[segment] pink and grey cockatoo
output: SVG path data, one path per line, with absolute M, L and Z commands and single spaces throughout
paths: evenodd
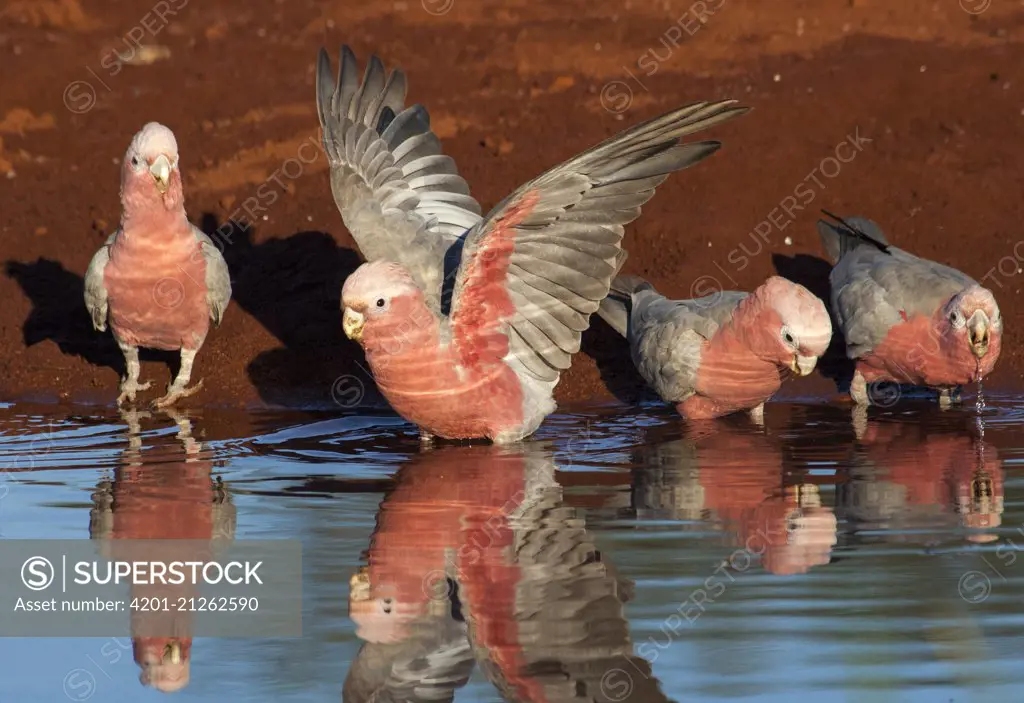
M 670 173 L 696 164 L 719 148 L 719 142 L 682 143 L 681 138 L 746 112 L 732 101 L 702 102 L 678 109 L 627 130 L 523 185 L 484 217 L 451 158 L 443 154 L 423 106 L 404 107 L 406 80 L 398 69 L 388 75 L 378 58 L 372 56 L 360 85 L 352 52 L 343 46 L 339 78 L 335 82 L 329 58 L 321 49 L 317 80 L 318 106 L 325 148 L 330 158 L 332 190 L 344 222 L 367 261 L 347 279 L 342 289 L 343 327 L 346 335 L 360 343 L 379 388 L 395 410 L 420 428 L 423 438 L 487 438 L 502 444 L 530 435 L 555 407 L 552 391 L 580 345 L 580 341 L 623 258 L 623 226 L 639 216 L 640 208 Z
M 153 403 L 157 407 L 166 407 L 202 388 L 202 380 L 188 388 L 194 360 L 208 333 L 211 320 L 219 326 L 231 296 L 231 283 L 225 260 L 212 240 L 189 222 L 185 210 L 177 144 L 173 133 L 165 126 L 154 122 L 146 124 L 134 137 L 123 159 L 121 181 L 122 223 L 93 257 L 85 277 L 85 302 L 96 330 L 105 332 L 108 322 L 126 361 L 126 375 L 120 383 L 118 403 L 134 402 L 137 391 L 148 390 L 151 382 L 139 383 L 139 347 L 180 352 L 182 366 L 164 396 Z
M 834 267 L 830 274 L 832 308 L 839 328 L 846 341 L 848 357 L 857 363 L 849 394 L 858 405 L 870 404 L 869 383 L 892 382 L 938 388 L 941 405 L 948 405 L 956 396 L 961 385 L 982 379 L 992 371 L 1001 350 L 1002 319 L 993 294 L 964 273 L 891 246 L 876 223 L 860 216 L 842 219 L 830 215 L 838 224 L 818 221 L 819 234 Z
M 755 421 L 762 422 L 764 402 L 778 391 L 782 382 L 792 374 L 809 375 L 830 343 L 833 328 L 823 302 L 802 286 L 774 275 L 752 293 L 721 291 L 699 299 L 671 300 L 658 293 L 651 284 L 636 276 L 618 276 L 612 284 L 612 294 L 601 303 L 600 316 L 628 340 L 632 358 L 640 374 L 665 402 L 673 403 L 684 419 L 708 419 L 747 409 Z

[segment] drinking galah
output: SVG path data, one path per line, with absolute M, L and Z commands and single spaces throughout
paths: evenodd
M 121 179 L 121 224 L 94 256 L 85 275 L 85 303 L 97 331 L 105 331 L 108 321 L 126 362 L 126 375 L 120 383 L 118 405 L 134 400 L 138 391 L 148 390 L 151 382 L 139 383 L 140 368 L 138 351 L 140 347 L 180 352 L 181 366 L 166 395 L 152 403 L 163 409 L 201 389 L 203 380 L 188 388 L 195 356 L 206 338 L 211 321 L 219 325 L 230 300 L 231 286 L 227 264 L 213 241 L 189 222 L 185 210 L 177 144 L 171 129 L 151 121 L 135 135 L 123 159 Z
M 570 362 L 621 261 L 623 226 L 639 216 L 640 208 L 671 172 L 694 165 L 720 148 L 717 141 L 682 143 L 681 138 L 746 112 L 732 101 L 702 102 L 677 109 L 632 128 L 554 168 L 516 190 L 484 217 L 451 158 L 443 154 L 423 106 L 404 107 L 406 79 L 399 70 L 387 75 L 379 59 L 372 56 L 360 85 L 353 54 L 344 46 L 336 85 L 327 52 L 320 51 L 317 81 L 318 107 L 325 148 L 330 160 L 332 190 L 344 222 L 367 261 L 346 280 L 341 294 L 345 335 L 361 344 L 377 385 L 395 410 L 420 428 L 422 438 L 487 438 L 502 444 L 529 436 L 554 409 L 553 389 Z
M 710 419 L 745 409 L 758 424 L 762 421 L 764 402 L 774 395 L 791 372 L 801 376 L 810 374 L 830 343 L 832 328 L 824 303 L 802 286 L 774 275 L 753 292 L 722 291 L 694 300 L 671 300 L 658 293 L 651 284 L 636 276 L 618 276 L 612 284 L 612 294 L 601 303 L 600 316 L 628 340 L 635 368 L 664 401 L 672 403 L 684 418 L 694 420 Z
M 993 294 L 964 273 L 944 265 L 918 257 L 890 245 L 876 222 L 861 217 L 841 218 L 835 224 L 821 220 L 817 226 L 823 244 L 834 265 L 830 275 L 832 309 L 846 341 L 848 357 L 857 363 L 849 392 L 857 405 L 870 404 L 869 383 L 892 382 L 938 389 L 940 402 L 945 407 L 955 398 L 961 385 L 979 380 L 991 372 L 1001 351 L 1002 319 Z

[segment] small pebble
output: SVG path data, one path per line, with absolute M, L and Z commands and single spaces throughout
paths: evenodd
M 927 68 L 926 65 L 922 65 L 919 70 L 922 73 L 926 72 Z
M 313 220 L 312 216 L 307 216 L 307 220 L 308 222 L 312 222 Z
M 263 221 L 268 221 L 269 219 L 270 218 L 266 215 L 263 215 L 262 218 Z
M 16 177 L 16 173 L 13 169 L 9 169 L 11 170 L 8 170 L 6 175 L 8 179 L 13 179 Z
M 778 74 L 778 73 L 773 76 L 774 83 L 775 81 L 776 83 L 781 81 L 781 74 Z
M 595 43 L 594 48 L 595 51 L 600 51 L 602 47 L 600 43 Z
M 788 236 L 784 238 L 784 241 L 785 245 L 790 246 L 792 245 L 792 238 Z

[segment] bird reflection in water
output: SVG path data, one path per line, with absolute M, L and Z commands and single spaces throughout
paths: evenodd
M 532 442 L 504 448 L 496 446 L 447 446 L 419 454 L 398 473 L 396 487 L 383 499 L 364 567 L 351 580 L 350 613 L 364 642 L 347 675 L 343 690 L 344 701 L 394 700 L 449 701 L 469 677 L 476 662 L 507 701 L 666 701 L 646 661 L 634 655 L 623 606 L 632 594 L 632 584 L 621 577 L 594 544 L 581 514 L 565 504 L 548 447 Z
M 192 422 L 187 415 L 171 410 L 163 412 L 179 427 L 176 437 L 157 436 L 143 443 L 141 420 L 150 417 L 150 413 L 133 410 L 120 411 L 127 426 L 128 443 L 112 480 L 102 479 L 93 495 L 93 507 L 90 513 L 90 537 L 101 542 L 101 554 L 106 558 L 122 560 L 148 560 L 154 558 L 153 552 L 139 553 L 139 547 L 128 548 L 118 540 L 196 540 L 210 546 L 199 551 L 184 544 L 170 553 L 161 549 L 160 560 L 178 559 L 185 561 L 208 560 L 220 543 L 233 541 L 236 521 L 235 510 L 223 481 L 213 476 L 213 461 L 192 435 Z M 189 684 L 193 626 L 189 613 L 132 610 L 130 623 L 134 660 L 141 669 L 140 683 L 164 692 L 178 691 Z M 198 595 L 188 583 L 181 585 L 132 585 L 128 600 L 154 598 L 174 600 Z
M 992 530 L 1001 524 L 1004 505 L 1003 473 L 1002 462 L 995 447 L 987 443 L 976 429 L 916 418 L 912 421 L 874 421 L 849 452 L 849 481 L 840 486 L 837 495 L 837 508 L 855 530 L 884 530 L 884 539 L 891 541 L 932 541 L 948 538 L 950 526 L 969 529 L 966 539 L 973 542 L 990 542 L 999 538 Z
M 744 548 L 749 555 L 756 556 L 765 570 L 776 575 L 800 574 L 829 563 L 837 540 L 837 519 L 832 509 L 823 504 L 818 486 L 808 482 L 795 482 L 786 479 L 782 452 L 774 441 L 759 430 L 717 422 L 684 425 L 661 425 L 648 430 L 644 443 L 631 453 L 634 467 L 633 504 L 638 519 L 664 519 L 709 522 L 732 535 L 735 544 Z

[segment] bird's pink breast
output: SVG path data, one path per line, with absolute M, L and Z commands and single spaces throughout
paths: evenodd
M 754 408 L 769 399 L 781 386 L 781 376 L 777 366 L 758 357 L 749 346 L 734 334 L 731 328 L 725 327 L 703 346 L 695 387 L 696 393 L 677 405 L 677 409 L 682 416 L 689 419 L 710 419 L 741 410 Z
M 915 316 L 905 322 L 892 327 L 881 344 L 858 360 L 857 367 L 867 381 L 890 380 L 909 384 L 941 387 L 967 384 L 975 380 L 979 371 L 978 362 L 972 354 L 965 340 L 961 342 L 940 335 L 932 319 L 922 316 Z M 982 360 L 980 370 L 982 377 L 990 372 L 1000 353 L 1000 338 L 994 335 L 988 352 Z
M 366 353 L 379 388 L 397 413 L 436 436 L 449 439 L 493 438 L 505 432 L 515 431 L 524 421 L 522 386 L 513 370 L 502 362 L 479 363 L 461 372 L 457 370 L 456 358 L 450 346 L 434 344 L 414 345 L 392 354 L 380 351 Z
M 103 274 L 108 294 L 111 327 L 119 338 L 130 345 L 163 350 L 195 349 L 200 346 L 209 329 L 209 313 L 205 280 L 206 266 L 198 241 L 190 230 L 165 236 L 151 232 L 144 235 L 130 235 L 126 240 L 121 233 L 111 248 L 111 256 Z

